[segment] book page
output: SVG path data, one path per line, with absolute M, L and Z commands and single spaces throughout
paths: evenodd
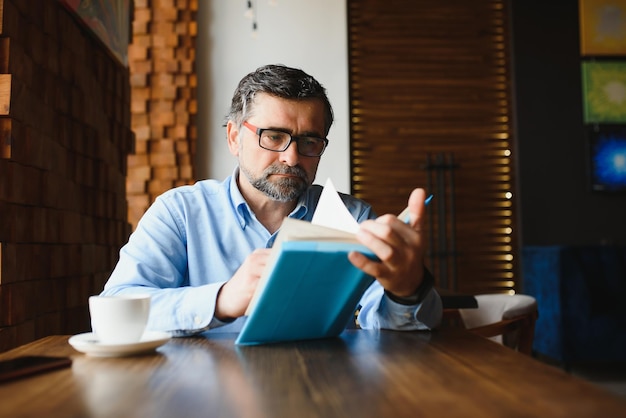
M 311 223 L 352 233 L 356 233 L 359 228 L 358 222 L 354 218 L 341 199 L 333 183 L 329 177 L 325 184 L 316 209 L 313 216 Z

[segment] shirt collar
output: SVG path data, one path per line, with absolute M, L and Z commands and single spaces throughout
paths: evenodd
M 239 167 L 237 166 L 234 170 L 231 176 L 229 188 L 230 197 L 234 208 L 235 208 L 239 221 L 241 227 L 244 228 L 252 217 L 252 212 L 240 191 L 237 182 L 238 177 L 239 173 Z
M 298 202 L 296 206 L 293 211 L 289 215 L 289 217 L 298 219 L 302 219 L 307 214 L 309 205 L 309 201 L 308 197 L 309 193 L 309 189 L 307 189 L 304 194 L 300 197 Z

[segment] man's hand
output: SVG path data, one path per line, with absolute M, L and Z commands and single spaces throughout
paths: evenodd
M 357 252 L 351 252 L 348 257 L 354 265 L 377 279 L 386 291 L 398 297 L 408 297 L 414 295 L 423 279 L 424 269 L 425 238 L 422 233 L 423 228 L 425 207 L 424 201 L 426 196 L 424 189 L 415 189 L 410 195 L 408 203 L 410 218 L 407 224 L 393 215 L 384 215 L 374 220 L 368 220 L 361 223 L 357 236 L 358 240 L 374 252 L 380 261 L 374 261 Z
M 267 262 L 270 253 L 270 249 L 257 249 L 250 254 L 231 279 L 224 284 L 220 290 L 216 301 L 215 316 L 218 320 L 227 321 L 243 316 L 257 287 L 258 282 Z

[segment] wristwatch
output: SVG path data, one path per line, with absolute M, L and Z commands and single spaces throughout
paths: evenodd
M 425 297 L 432 288 L 433 288 L 435 280 L 433 276 L 428 269 L 424 268 L 423 278 L 422 282 L 413 295 L 406 297 L 402 297 L 396 296 L 385 290 L 385 294 L 393 301 L 400 304 L 405 305 L 415 305 L 422 302 Z

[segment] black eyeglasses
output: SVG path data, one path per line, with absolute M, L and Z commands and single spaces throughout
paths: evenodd
M 279 131 L 281 130 L 259 128 L 246 121 L 242 124 L 253 132 L 259 135 L 259 146 L 264 149 L 276 152 L 282 152 L 286 150 L 294 140 L 296 142 L 298 154 L 309 157 L 318 157 L 322 155 L 328 143 L 328 139 L 306 136 L 294 136 L 287 132 Z

